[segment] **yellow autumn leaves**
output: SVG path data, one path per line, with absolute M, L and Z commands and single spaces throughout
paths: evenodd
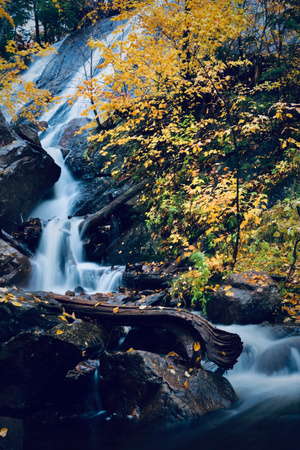
M 42 49 L 38 44 L 32 43 L 26 50 L 19 50 L 14 41 L 9 41 L 6 47 L 6 53 L 11 56 L 5 58 L 0 55 L 0 106 L 5 108 L 7 112 L 14 120 L 16 111 L 24 104 L 30 101 L 32 102 L 30 106 L 20 112 L 21 116 L 25 117 L 31 121 L 35 121 L 42 111 L 48 108 L 51 95 L 49 91 L 38 89 L 36 85 L 31 81 L 27 81 L 20 75 L 24 70 L 28 68 L 28 63 L 32 61 L 35 56 L 44 57 L 55 50 L 47 45 Z M 7 3 L 5 0 L 0 0 L 0 18 L 8 20 L 13 27 L 14 25 L 12 19 L 5 8 Z

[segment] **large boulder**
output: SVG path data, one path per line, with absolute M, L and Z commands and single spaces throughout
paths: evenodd
M 32 294 L 21 289 L 17 289 L 13 288 L 1 288 L 0 299 L 0 344 L 23 332 L 29 332 L 38 333 L 49 330 L 59 324 L 64 323 L 63 316 L 63 308 L 59 303 L 45 294 L 36 292 Z
M 257 324 L 266 321 L 272 323 L 276 320 L 276 316 L 279 312 L 281 307 L 281 295 L 279 286 L 272 278 L 262 271 L 256 271 L 252 270 L 244 273 L 231 274 L 216 291 L 207 305 L 207 314 L 211 322 L 216 323 L 229 325 L 234 323 L 239 324 Z
M 0 222 L 0 226 L 10 232 L 17 226 L 15 225 L 26 219 L 35 206 L 42 197 L 53 185 L 58 179 L 60 175 L 60 167 L 56 165 L 54 161 L 39 144 L 38 135 L 33 131 L 21 126 L 22 134 L 22 138 L 14 131 L 8 125 L 3 115 L 0 110 Z
M 31 271 L 31 264 L 28 258 L 2 239 L 0 239 L 0 286 L 6 286 L 15 285 L 15 284 L 20 286 L 25 285 L 28 283 Z
M 235 393 L 228 380 L 214 373 L 199 369 L 190 370 L 176 364 L 170 359 L 148 352 L 133 350 L 125 353 L 121 352 L 113 354 L 103 353 L 100 360 L 101 374 L 100 390 L 104 408 L 111 413 L 115 413 L 123 418 L 134 417 L 146 422 L 176 422 L 196 419 L 208 412 L 230 407 L 235 398 Z
M 80 361 L 81 355 L 81 351 L 74 345 L 54 337 L 41 334 L 29 333 L 21 333 L 1 345 L 0 350 L 0 362 L 1 366 L 0 379 L 0 411 L 19 411 L 32 406 L 36 404 L 40 404 L 55 391 L 60 383 L 62 383 L 68 370 L 73 367 Z
M 23 440 L 24 436 L 23 421 L 19 419 L 9 417 L 5 417 L 1 416 L 0 419 L 1 428 L 2 434 L 0 438 L 0 450 L 23 450 Z

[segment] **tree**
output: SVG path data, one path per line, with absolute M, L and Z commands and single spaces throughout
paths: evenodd
M 27 49 L 19 50 L 16 42 L 12 40 L 7 43 L 5 57 L 0 57 L 0 105 L 5 108 L 8 114 L 13 117 L 15 113 L 22 105 L 30 100 L 33 102 L 26 110 L 21 110 L 20 114 L 33 121 L 39 116 L 42 110 L 48 108 L 51 95 L 49 91 L 45 90 L 39 90 L 33 82 L 26 81 L 19 75 L 28 67 L 28 63 L 35 55 L 43 56 L 53 50 L 49 48 L 42 49 L 36 44 L 30 45 Z M 0 0 L 0 20 L 6 19 L 13 28 L 15 25 L 12 18 L 5 8 L 6 4 L 4 0 Z
M 121 121 L 117 127 L 94 137 L 95 140 L 105 139 L 108 135 L 117 143 L 135 142 L 135 148 L 127 161 L 135 176 L 149 176 L 168 179 L 172 172 L 172 181 L 180 174 L 190 158 L 190 152 L 181 147 L 186 144 L 182 135 L 186 132 L 186 123 L 201 119 L 203 128 L 211 124 L 211 118 L 206 123 L 205 109 L 217 109 L 211 105 L 214 98 L 218 104 L 226 105 L 227 119 L 231 121 L 230 107 L 222 94 L 228 82 L 223 75 L 226 68 L 224 62 L 216 57 L 217 51 L 227 42 L 238 37 L 245 26 L 245 15 L 239 1 L 191 1 L 186 2 L 166 1 L 159 4 L 149 1 L 139 3 L 131 2 L 118 2 L 114 4 L 122 12 L 118 19 L 132 20 L 132 30 L 125 40 L 116 42 L 109 46 L 93 40 L 90 44 L 92 48 L 96 47 L 101 51 L 104 58 L 101 69 L 106 71 L 101 86 L 94 80 L 81 86 L 78 94 L 89 97 L 98 98 L 97 109 L 99 115 Z M 238 179 L 238 150 L 234 129 L 232 128 L 233 144 L 237 158 L 236 170 Z M 239 188 L 237 184 L 237 224 L 239 227 Z M 178 182 L 169 189 L 176 192 Z M 109 66 L 114 69 L 108 72 Z

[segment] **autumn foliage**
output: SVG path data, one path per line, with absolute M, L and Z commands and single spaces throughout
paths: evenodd
M 95 14 L 89 9 L 89 20 L 94 21 L 100 6 L 105 10 L 109 8 L 120 13 L 113 18 L 121 23 L 111 41 L 89 40 L 91 55 L 97 51 L 102 55 L 98 77 L 87 73 L 70 102 L 82 97 L 90 100 L 90 106 L 81 113 L 94 116 L 91 123 L 90 152 L 95 149 L 107 158 L 106 168 L 114 177 L 139 181 L 145 177 L 153 180 L 141 201 L 149 228 L 160 243 L 162 256 L 194 257 L 192 274 L 186 274 L 179 287 L 186 283 L 194 300 L 205 301 L 205 292 L 226 273 L 233 270 L 241 271 L 251 268 L 262 268 L 283 278 L 286 288 L 293 289 L 293 295 L 298 295 L 300 267 L 297 257 L 299 233 L 299 199 L 300 137 L 299 125 L 300 111 L 300 45 L 299 33 L 300 6 L 297 0 L 248 0 L 187 0 L 183 2 L 172 0 L 147 0 L 143 1 L 117 0 L 109 3 L 93 2 Z M 2 87 L 0 96 L 8 92 L 21 68 L 22 55 L 16 52 L 13 61 L 18 63 L 16 70 L 5 61 L 1 61 Z M 119 169 L 115 148 L 123 148 L 124 166 Z M 59 10 L 69 2 L 65 1 L 53 1 Z M 4 2 L 0 0 L 0 12 L 5 13 Z

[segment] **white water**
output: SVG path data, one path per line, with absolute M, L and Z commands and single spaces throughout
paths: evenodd
M 184 429 L 181 433 L 178 428 L 175 434 L 164 431 L 162 435 L 155 434 L 151 427 L 151 433 L 140 436 L 132 429 L 117 430 L 108 436 L 109 448 L 117 448 L 123 434 L 122 449 L 133 448 L 153 449 L 158 445 L 166 449 L 192 449 L 200 447 L 206 449 L 230 448 L 239 450 L 244 449 L 261 449 L 266 450 L 280 447 L 275 442 L 279 425 L 287 434 L 290 429 L 287 420 L 300 420 L 300 362 L 299 347 L 292 346 L 287 339 L 277 340 L 268 327 L 250 326 L 232 326 L 223 328 L 240 335 L 245 349 L 234 369 L 225 374 L 238 396 L 237 404 L 215 420 L 210 415 L 205 424 L 205 430 L 198 425 L 188 430 Z M 82 245 L 78 229 L 81 218 L 67 219 L 72 212 L 72 206 L 80 190 L 78 182 L 74 180 L 64 165 L 61 151 L 51 146 L 57 142 L 59 133 L 72 118 L 79 116 L 78 111 L 83 106 L 77 103 L 70 109 L 66 109 L 64 114 L 59 113 L 60 104 L 42 118 L 52 123 L 43 138 L 42 144 L 62 168 L 62 174 L 54 189 L 53 197 L 45 201 L 31 213 L 32 217 L 41 217 L 45 223 L 42 239 L 36 256 L 33 261 L 34 267 L 30 288 L 40 290 L 51 290 L 60 293 L 80 287 L 87 292 L 107 292 L 117 289 L 122 273 L 122 268 L 112 271 L 110 267 L 106 267 L 85 261 Z M 258 370 L 259 362 L 263 362 L 267 350 L 271 351 L 278 343 L 290 345 L 290 353 L 288 364 L 284 364 L 277 370 L 271 370 L 265 357 L 265 370 Z M 106 429 L 99 429 L 94 446 L 85 447 L 91 449 L 105 448 Z M 82 430 L 71 430 L 74 434 L 73 441 L 67 436 L 69 448 L 76 449 L 76 441 L 82 434 Z M 73 88 L 68 86 L 63 95 L 69 95 L 74 88 L 80 74 L 76 74 L 72 82 Z M 32 67 L 32 76 L 37 77 L 42 65 Z M 65 435 L 65 431 L 59 438 L 59 446 Z M 278 440 L 281 449 L 286 442 Z M 102 438 L 105 442 L 103 446 L 99 445 Z M 272 430 L 273 420 L 277 429 Z M 95 408 L 101 409 L 101 405 L 96 404 Z M 272 356 L 268 359 L 272 365 Z M 206 437 L 211 429 L 213 433 Z M 51 440 L 57 434 L 52 433 Z M 31 73 L 26 73 L 29 80 Z
M 229 327 L 221 327 L 227 330 L 239 334 L 244 344 L 244 351 L 234 369 L 228 372 L 226 376 L 234 388 L 239 398 L 239 405 L 233 414 L 250 414 L 254 409 L 257 422 L 264 417 L 269 417 L 273 414 L 283 413 L 288 410 L 300 414 L 300 337 L 278 339 L 269 327 L 253 325 L 241 326 L 233 325 Z M 284 353 L 286 357 L 279 358 Z
M 60 149 L 51 145 L 58 143 L 61 134 L 68 122 L 74 118 L 78 118 L 82 109 L 86 106 L 81 100 L 77 100 L 71 107 L 66 106 L 66 99 L 74 94 L 89 61 L 83 61 L 83 65 L 63 91 L 61 95 L 61 101 L 53 108 L 42 116 L 40 120 L 49 122 L 49 126 L 43 134 L 42 145 L 61 168 L 61 174 L 60 178 L 53 188 L 53 194 L 51 198 L 44 201 L 31 212 L 30 217 L 39 217 L 43 222 L 43 231 L 38 250 L 32 261 L 33 267 L 29 288 L 36 290 L 51 290 L 58 293 L 63 293 L 67 290 L 83 291 L 87 293 L 98 292 L 106 293 L 116 291 L 121 283 L 123 267 L 117 267 L 113 269 L 85 260 L 82 242 L 80 237 L 79 225 L 83 218 L 75 217 L 71 219 L 67 218 L 72 214 L 72 207 L 76 199 L 80 194 L 80 185 L 72 176 L 66 167 Z M 45 67 L 41 60 L 36 60 L 30 67 L 26 74 L 26 79 L 37 79 Z M 111 33 L 106 38 L 109 42 L 118 37 Z M 93 56 L 95 62 L 99 61 L 100 55 Z M 62 46 L 58 45 L 58 52 Z
M 88 293 L 97 292 L 106 293 L 116 291 L 121 283 L 123 268 L 119 267 L 113 270 L 109 267 L 102 266 L 85 260 L 82 242 L 79 231 L 79 226 L 83 218 L 78 217 L 68 218 L 72 211 L 72 206 L 80 192 L 79 183 L 73 179 L 64 163 L 61 151 L 57 148 L 47 148 L 48 152 L 62 169 L 60 178 L 53 188 L 53 198 L 44 201 L 31 213 L 30 217 L 38 217 L 43 220 L 43 231 L 38 250 L 32 261 L 33 267 L 29 289 L 51 291 L 62 293 L 68 290 L 84 291 Z

